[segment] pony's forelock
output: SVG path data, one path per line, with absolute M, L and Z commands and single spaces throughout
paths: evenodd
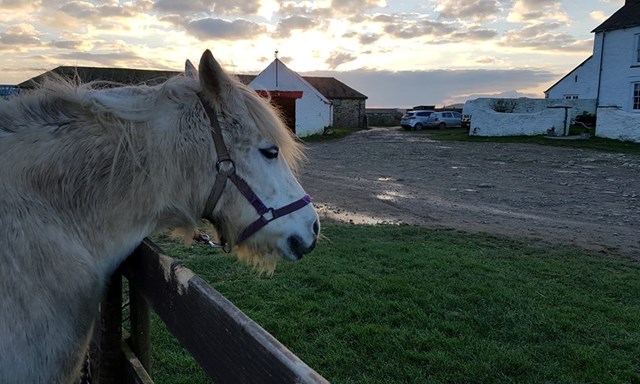
M 251 117 L 257 122 L 259 128 L 266 137 L 278 145 L 280 152 L 289 165 L 293 172 L 296 173 L 301 164 L 305 159 L 302 142 L 285 126 L 281 112 L 273 107 L 268 100 L 258 95 L 254 90 L 243 87 L 243 90 L 246 95 L 246 100 Z
M 282 114 L 271 104 L 270 100 L 260 96 L 251 88 L 243 84 L 236 78 L 232 76 L 230 76 L 233 86 L 224 97 L 234 102 L 228 103 L 228 107 L 232 107 L 235 103 L 246 105 L 246 112 L 249 118 L 254 121 L 261 135 L 268 141 L 278 146 L 281 154 L 295 175 L 303 162 L 306 160 L 303 143 L 286 127 Z

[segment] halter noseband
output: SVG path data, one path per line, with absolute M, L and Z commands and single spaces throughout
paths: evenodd
M 212 128 L 212 135 L 217 156 L 216 168 L 217 174 L 214 184 L 206 203 L 203 217 L 208 220 L 213 224 L 213 211 L 217 204 L 224 190 L 227 180 L 230 179 L 236 186 L 241 193 L 256 210 L 260 217 L 246 227 L 240 234 L 237 239 L 235 244 L 238 244 L 245 240 L 272 221 L 302 208 L 311 202 L 311 197 L 307 194 L 301 198 L 289 204 L 277 209 L 267 207 L 255 193 L 243 178 L 237 175 L 234 162 L 230 157 L 222 135 L 222 131 L 217 118 L 217 113 L 202 93 L 198 92 L 197 95 L 210 121 Z

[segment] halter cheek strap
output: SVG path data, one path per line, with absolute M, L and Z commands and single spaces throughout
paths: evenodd
M 205 209 L 202 217 L 214 223 L 212 215 L 215 208 L 225 188 L 227 180 L 231 180 L 241 193 L 249 202 L 253 206 L 260 217 L 250 224 L 241 232 L 234 244 L 239 244 L 254 234 L 273 220 L 299 210 L 311 202 L 311 197 L 307 194 L 301 198 L 289 204 L 277 209 L 267 207 L 246 182 L 243 178 L 237 175 L 234 162 L 230 157 L 222 134 L 222 130 L 218 121 L 216 112 L 202 93 L 198 92 L 197 95 L 210 121 L 212 128 L 212 135 L 217 155 L 216 170 L 217 172 L 215 182 L 205 205 Z

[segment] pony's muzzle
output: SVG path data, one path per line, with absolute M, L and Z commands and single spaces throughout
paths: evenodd
M 290 236 L 287 240 L 287 244 L 290 250 L 290 255 L 292 256 L 291 260 L 299 260 L 305 255 L 311 252 L 316 246 L 317 242 L 317 238 L 319 234 L 320 226 L 318 220 L 316 220 L 313 225 L 313 241 L 307 245 L 303 239 L 299 235 L 294 235 Z
M 317 241 L 315 238 L 311 244 L 307 246 L 304 242 L 300 237 L 296 235 L 297 236 L 291 236 L 287 239 L 287 243 L 290 249 L 290 254 L 293 260 L 299 260 L 305 255 L 311 252 L 315 248 Z

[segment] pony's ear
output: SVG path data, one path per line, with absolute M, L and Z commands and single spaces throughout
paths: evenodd
M 211 94 L 219 97 L 226 92 L 223 91 L 233 86 L 230 78 L 214 58 L 210 50 L 207 49 L 202 55 L 199 66 L 199 72 L 200 80 L 203 90 L 207 91 Z
M 190 60 L 187 59 L 185 63 L 185 76 L 189 78 L 196 79 L 198 79 L 198 72 L 194 65 L 192 64 Z

